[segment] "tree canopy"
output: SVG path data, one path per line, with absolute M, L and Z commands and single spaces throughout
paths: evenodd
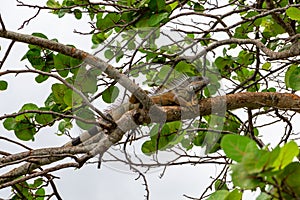
M 147 182 L 147 172 L 157 168 L 165 170 L 173 166 L 215 164 L 221 172 L 212 179 L 206 190 L 200 191 L 198 196 L 184 194 L 185 199 L 243 199 L 247 191 L 257 191 L 259 200 L 278 199 L 300 199 L 300 173 L 297 118 L 299 121 L 300 97 L 299 57 L 300 53 L 300 2 L 296 0 L 260 0 L 256 1 L 234 0 L 219 1 L 215 0 L 126 0 L 104 1 L 74 0 L 48 0 L 44 6 L 17 0 L 18 6 L 36 11 L 31 18 L 25 20 L 18 31 L 9 30 L 4 18 L 0 18 L 1 25 L 0 37 L 11 42 L 7 47 L 0 44 L 3 55 L 0 62 L 0 93 L 10 93 L 10 82 L 4 78 L 10 75 L 34 74 L 35 87 L 45 83 L 51 84 L 51 90 L 41 106 L 29 101 L 11 113 L 0 113 L 0 119 L 5 129 L 16 136 L 12 139 L 2 132 L 0 139 L 24 148 L 22 152 L 12 153 L 0 148 L 0 166 L 4 171 L 0 176 L 0 188 L 12 187 L 12 199 L 62 199 L 55 185 L 55 177 L 51 173 L 67 168 L 82 168 L 89 164 L 99 165 L 117 162 L 121 163 L 140 176 L 144 183 L 146 200 L 151 198 L 151 189 Z M 62 44 L 56 39 L 37 31 L 29 35 L 21 33 L 23 28 L 39 18 L 42 11 L 66 21 L 70 15 L 80 22 L 88 16 L 90 29 L 83 32 L 78 26 L 73 32 L 82 37 L 89 36 L 93 44 L 89 50 L 76 49 L 76 40 L 71 44 Z M 24 145 L 23 141 L 33 141 L 40 131 L 48 127 L 56 127 L 58 137 L 76 138 L 73 127 L 88 130 L 95 126 L 102 127 L 99 133 L 76 146 L 59 144 L 55 147 L 49 147 L 33 149 Z M 168 105 L 156 105 L 153 96 L 168 91 L 175 91 L 180 81 L 190 77 L 206 77 L 211 82 L 197 96 L 197 101 L 189 102 L 182 101 Z M 124 111 L 117 119 L 109 115 L 134 97 L 140 105 Z M 5 62 L 11 55 L 25 66 L 21 69 L 14 69 Z M 23 55 L 14 54 L 14 43 L 24 43 L 28 51 Z M 10 103 L 4 99 L 2 105 Z

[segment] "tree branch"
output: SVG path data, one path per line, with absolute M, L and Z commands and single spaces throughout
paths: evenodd
M 68 46 L 61 44 L 57 42 L 25 34 L 17 33 L 16 32 L 0 30 L 0 37 L 9 39 L 24 43 L 36 45 L 41 47 L 61 53 L 68 56 L 82 60 L 89 65 L 98 68 L 103 72 L 108 75 L 108 77 L 118 81 L 118 83 L 127 89 L 133 94 L 135 95 L 137 99 L 141 102 L 146 109 L 148 109 L 154 105 L 151 99 L 144 90 L 143 90 L 132 81 L 125 75 L 121 73 L 111 65 L 97 57 L 84 51 Z
M 16 161 L 19 159 L 23 159 L 27 156 L 49 156 L 40 159 L 34 158 L 35 163 L 27 163 L 1 176 L 0 181 L 0 188 L 2 188 L 15 177 L 27 174 L 31 172 L 38 167 L 52 163 L 62 159 L 59 155 L 63 153 L 64 157 L 71 154 L 86 153 L 86 155 L 79 159 L 79 163 L 87 161 L 90 158 L 100 153 L 101 154 L 105 153 L 110 147 L 120 141 L 123 137 L 124 133 L 132 129 L 138 124 L 150 123 L 151 120 L 146 110 L 141 109 L 139 110 L 131 110 L 126 113 L 116 122 L 119 126 L 108 135 L 101 136 L 97 135 L 91 138 L 93 144 L 89 144 L 90 140 L 86 141 L 83 145 L 74 147 L 49 148 L 43 149 L 39 149 L 4 157 L 0 159 L 0 164 Z M 199 112 L 191 112 L 191 109 L 187 107 L 175 106 L 165 106 L 161 108 L 166 112 L 166 121 L 174 121 L 194 118 L 198 116 L 203 116 L 213 114 L 218 114 L 213 111 L 232 110 L 246 107 L 252 109 L 257 109 L 265 107 L 272 107 L 285 110 L 290 110 L 300 112 L 300 97 L 294 94 L 286 93 L 260 92 L 253 93 L 251 92 L 243 92 L 245 93 L 230 94 L 228 95 L 204 99 L 199 102 Z M 140 116 L 137 121 L 136 116 Z M 95 138 L 100 138 L 100 140 L 96 140 Z M 183 111 L 184 116 L 181 115 Z
M 197 55 L 193 58 L 188 59 L 193 60 L 201 57 L 206 54 L 206 53 L 223 45 L 236 44 L 240 44 L 238 45 L 245 44 L 252 44 L 256 46 L 268 56 L 270 58 L 267 60 L 273 60 L 284 59 L 295 56 L 299 56 L 300 54 L 300 43 L 296 42 L 287 50 L 279 52 L 275 52 L 266 47 L 261 41 L 253 39 L 244 39 L 230 38 L 232 39 L 227 39 L 218 41 L 213 43 L 207 47 L 205 48 Z M 298 38 L 300 34 L 296 34 L 298 35 L 293 36 L 293 38 Z

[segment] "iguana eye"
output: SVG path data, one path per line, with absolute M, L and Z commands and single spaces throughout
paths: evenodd
M 194 91 L 194 88 L 191 84 L 188 88 L 189 93 L 190 92 Z

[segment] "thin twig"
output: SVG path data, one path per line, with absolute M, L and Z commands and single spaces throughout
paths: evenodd
M 1 14 L 0 15 L 0 23 L 2 27 L 2 31 L 6 32 L 6 29 L 4 23 L 2 19 Z

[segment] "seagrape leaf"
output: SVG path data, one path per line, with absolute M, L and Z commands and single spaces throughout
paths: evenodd
M 219 190 L 211 194 L 209 198 L 206 200 L 240 200 L 242 197 L 242 193 L 240 192 L 236 189 L 230 192 L 227 190 Z
M 90 120 L 90 121 L 95 119 L 95 116 L 93 112 L 88 108 L 84 108 L 77 110 L 75 113 L 77 116 L 85 120 Z M 79 120 L 76 120 L 76 124 L 81 128 L 85 130 L 87 130 L 93 127 L 95 125 L 93 124 L 89 124 Z
M 36 133 L 35 126 L 33 124 L 29 123 L 23 123 L 21 122 L 17 124 L 14 131 L 17 138 L 21 140 L 27 141 L 29 140 L 33 140 L 34 138 L 34 134 Z
M 164 13 L 154 14 L 149 18 L 148 22 L 149 26 L 155 26 L 160 23 L 160 22 L 168 17 L 169 13 L 165 12 Z
M 98 88 L 97 81 L 97 76 L 102 72 L 99 72 L 99 70 L 92 68 L 88 70 L 87 70 L 83 68 L 79 70 L 77 75 L 76 78 L 76 83 L 75 81 L 76 88 L 78 88 L 81 92 L 86 93 L 94 93 L 96 92 Z
M 299 9 L 295 7 L 291 7 L 286 10 L 286 14 L 293 20 L 300 20 L 300 9 Z
M 70 57 L 59 53 L 58 54 L 54 56 L 54 65 L 57 70 L 58 74 L 63 77 L 67 77 L 68 73 L 69 73 L 70 65 Z
M 299 199 L 300 197 L 300 178 L 299 180 L 300 172 L 300 163 L 298 162 L 295 162 L 291 163 L 284 168 L 284 170 L 279 176 L 282 180 L 284 185 L 296 196 L 294 199 Z
M 149 8 L 153 11 L 158 12 L 156 11 L 160 11 L 164 9 L 166 5 L 166 0 L 150 0 L 149 4 Z
M 16 120 L 14 119 L 16 118 L 7 118 L 3 123 L 4 128 L 8 130 L 14 130 L 17 124 Z
M 48 7 L 53 8 L 59 8 L 61 6 L 59 2 L 54 0 L 48 0 L 46 4 Z
M 26 103 L 28 104 L 24 104 L 20 110 L 19 112 L 34 110 L 38 110 L 38 108 L 35 104 L 31 103 Z M 23 114 L 15 117 L 16 121 L 23 121 L 21 120 L 26 119 L 31 118 L 35 116 L 35 113 L 25 113 L 27 114 Z
M 44 199 L 45 193 L 45 189 L 43 188 L 39 188 L 35 193 L 36 197 L 37 196 L 36 200 L 44 200 L 45 198 Z
M 141 148 L 142 152 L 146 155 L 150 155 L 155 152 L 156 147 L 155 144 L 156 143 L 154 143 L 150 140 L 148 141 L 147 141 L 143 143 Z
M 243 189 L 254 189 L 262 185 L 262 183 L 259 178 L 257 178 L 253 173 L 251 176 L 243 166 L 242 164 L 236 164 L 231 167 L 232 171 L 231 177 L 232 175 L 232 181 L 234 185 L 239 187 Z
M 294 64 L 290 66 L 287 71 L 285 75 L 285 83 L 288 88 L 291 88 L 295 90 L 300 90 L 300 67 Z
M 262 65 L 262 69 L 267 70 L 269 70 L 271 67 L 271 63 L 269 62 L 267 62 Z
M 215 190 L 229 190 L 227 186 L 225 181 L 220 179 L 217 179 L 214 185 Z
M 281 148 L 280 147 L 280 152 L 276 160 L 274 161 L 273 166 L 274 166 L 274 170 L 278 169 L 282 169 L 293 161 L 294 158 L 299 154 L 299 150 L 297 144 L 293 141 L 291 141 L 287 143 Z
M 225 190 L 219 190 L 211 194 L 207 200 L 224 200 L 229 193 L 229 191 Z
M 0 80 L 0 92 L 2 90 L 6 90 L 8 86 L 8 83 L 6 81 Z
M 255 142 L 249 138 L 245 136 L 235 135 L 229 134 L 231 135 L 225 135 L 222 140 L 221 142 L 221 146 L 227 156 L 232 159 L 238 162 L 241 162 L 244 156 L 250 152 L 252 152 L 258 150 L 258 147 L 257 147 Z
M 74 11 L 74 15 L 76 19 L 81 19 L 82 17 L 82 13 L 79 9 L 75 9 Z
M 56 83 L 54 84 L 53 84 L 51 88 L 52 90 L 53 95 L 53 99 L 56 103 L 61 104 L 65 104 L 64 100 L 65 92 L 67 91 L 67 87 L 65 85 L 57 83 Z
M 102 95 L 102 97 L 103 101 L 107 103 L 111 103 L 115 101 L 115 100 L 118 96 L 119 95 L 119 91 L 118 87 L 114 86 L 111 86 L 109 87 L 105 90 L 104 91 Z
M 54 120 L 52 115 L 50 114 L 36 114 L 35 118 L 36 122 L 37 122 L 41 124 L 46 125 L 52 123 L 53 121 Z M 43 111 L 47 111 L 50 109 L 43 107 L 45 108 L 39 108 L 39 110 Z

